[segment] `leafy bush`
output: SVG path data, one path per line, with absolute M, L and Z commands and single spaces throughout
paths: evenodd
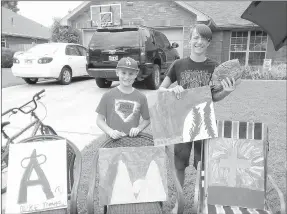
M 242 74 L 242 79 L 262 80 L 286 80 L 287 78 L 287 73 L 286 75 L 287 69 L 287 64 L 285 63 L 282 63 L 278 64 L 273 64 L 270 71 L 263 69 L 262 66 L 248 66 L 244 67 L 243 76 Z
M 279 80 L 287 80 L 287 64 L 285 63 L 280 63 L 282 64 L 273 65 L 270 72 L 271 76 L 272 79 Z
M 14 51 L 8 48 L 2 47 L 1 54 L 1 68 L 11 68 L 13 64 L 13 59 Z
M 73 43 L 77 43 L 79 44 L 81 40 L 81 32 L 77 29 L 74 28 L 70 26 L 64 26 L 60 24 L 60 19 L 56 18 L 54 18 L 54 22 L 51 28 L 52 36 L 51 38 L 52 42 L 56 42 Z

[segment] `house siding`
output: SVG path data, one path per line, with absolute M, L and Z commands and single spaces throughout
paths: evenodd
M 215 60 L 220 63 L 224 62 L 228 60 L 229 60 L 230 43 L 231 33 L 233 31 L 228 31 L 224 30 L 226 31 L 219 31 L 213 32 L 213 38 L 211 43 L 207 51 L 209 57 Z M 277 51 L 275 51 L 271 38 L 268 36 L 267 44 L 266 59 L 272 59 L 272 62 L 276 63 L 280 63 L 281 62 L 286 63 L 287 61 L 287 46 L 282 47 L 282 48 Z
M 1 37 L 6 39 L 6 46 L 11 49 L 15 51 L 25 51 L 34 45 L 31 43 L 35 42 L 37 44 L 47 43 L 48 41 L 49 40 L 39 39 L 35 39 L 37 40 L 30 38 L 21 37 L 11 36 L 5 36 L 1 35 L 3 36 Z
M 221 62 L 225 62 L 225 61 L 229 60 L 229 54 L 230 44 L 231 32 L 229 31 L 225 31 L 221 32 L 223 33 L 222 43 L 222 47 Z
M 190 55 L 189 40 L 189 35 L 190 27 L 195 23 L 196 19 L 196 15 L 186 11 L 172 2 L 159 1 L 155 2 L 145 1 L 134 1 L 132 6 L 127 6 L 126 1 L 98 1 L 91 4 L 92 5 L 97 5 L 104 4 L 102 5 L 113 4 L 121 4 L 121 17 L 125 24 L 131 24 L 137 20 L 142 20 L 144 25 L 155 28 L 160 27 L 173 27 L 177 26 L 183 27 L 183 57 Z M 70 22 L 73 27 L 84 28 L 90 28 L 90 23 L 87 21 L 91 19 L 90 14 L 90 10 L 88 7 L 86 11 Z
M 209 46 L 207 50 L 207 56 L 212 59 L 220 63 L 222 62 L 222 58 L 223 42 L 223 32 L 221 31 L 217 32 L 213 32 L 212 39 Z
M 275 62 L 281 63 L 279 62 L 287 63 L 287 45 L 284 46 L 277 51 L 275 51 L 273 43 L 270 37 L 268 37 L 268 41 L 267 50 L 266 59 L 272 59 L 272 63 L 273 62 L 277 63 Z

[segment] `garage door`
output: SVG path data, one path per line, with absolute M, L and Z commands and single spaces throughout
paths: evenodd
M 165 34 L 172 45 L 173 42 L 175 42 L 179 44 L 179 46 L 180 47 L 176 48 L 181 58 L 183 57 L 183 29 L 181 28 L 158 28 L 157 30 Z
M 90 30 L 86 30 L 84 31 L 83 32 L 83 46 L 88 47 L 90 41 L 95 31 Z

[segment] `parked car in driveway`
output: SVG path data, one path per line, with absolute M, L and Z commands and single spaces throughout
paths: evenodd
M 23 78 L 27 84 L 36 84 L 39 78 L 50 79 L 58 79 L 62 85 L 66 85 L 71 83 L 72 77 L 81 76 L 89 76 L 86 70 L 87 62 L 86 57 L 86 53 L 87 49 L 85 47 L 78 44 L 68 43 L 47 43 L 43 44 L 39 44 L 31 48 L 27 51 L 21 54 L 14 56 L 12 70 L 14 76 Z
M 173 61 L 180 58 L 176 49 L 179 45 L 176 43 L 171 44 L 164 34 L 154 29 L 146 27 L 138 26 L 133 27 L 129 26 L 130 27 L 111 27 L 99 28 L 93 35 L 89 44 L 87 57 L 88 65 L 87 71 L 90 76 L 95 78 L 97 85 L 101 88 L 106 88 L 110 87 L 113 81 L 117 81 L 118 79 L 115 72 L 118 61 L 123 57 L 131 57 L 137 61 L 140 69 L 140 71 L 137 77 L 136 81 L 144 81 L 148 89 L 157 89 L 160 85 L 161 79 L 164 75 L 166 70 Z

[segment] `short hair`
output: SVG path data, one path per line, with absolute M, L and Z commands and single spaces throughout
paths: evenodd
M 212 32 L 208 25 L 202 24 L 197 24 L 193 26 L 190 31 L 189 38 L 190 40 L 192 36 L 192 32 L 193 33 L 195 29 L 199 35 L 203 38 L 208 39 L 206 40 L 211 41 L 212 39 Z

